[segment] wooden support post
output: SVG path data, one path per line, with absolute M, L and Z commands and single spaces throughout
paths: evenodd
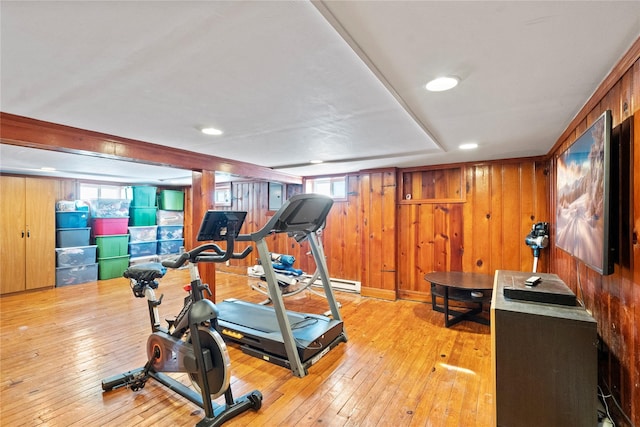
M 192 171 L 192 177 L 191 210 L 191 228 L 191 232 L 189 236 L 185 235 L 185 238 L 191 239 L 187 248 L 192 249 L 203 243 L 197 241 L 197 236 L 201 221 L 207 211 L 214 208 L 215 178 L 215 171 Z M 215 277 L 216 265 L 213 263 L 200 263 L 198 266 L 202 283 L 208 283 L 213 295 L 207 298 L 215 302 Z

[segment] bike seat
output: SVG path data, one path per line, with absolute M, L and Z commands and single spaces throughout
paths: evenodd
M 123 272 L 123 277 L 133 279 L 139 282 L 142 281 L 152 281 L 157 278 L 160 278 L 164 276 L 167 270 L 161 263 L 153 262 L 131 266 Z

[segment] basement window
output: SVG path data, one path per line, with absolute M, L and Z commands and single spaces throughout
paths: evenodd
M 337 200 L 346 200 L 347 196 L 346 189 L 346 177 L 332 177 L 330 178 L 312 178 L 306 180 L 306 193 L 313 193 L 325 195 Z
M 79 192 L 81 200 L 104 199 L 127 199 L 127 186 L 104 185 L 84 183 L 80 183 L 80 188 Z

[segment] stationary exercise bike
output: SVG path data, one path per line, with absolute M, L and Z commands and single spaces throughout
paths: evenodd
M 238 232 L 231 221 L 214 228 L 213 235 L 203 236 L 200 232 L 197 240 L 227 240 L 226 251 L 214 243 L 208 243 L 161 263 L 148 263 L 130 267 L 122 275 L 130 280 L 133 293 L 137 298 L 147 297 L 152 331 L 147 342 L 147 352 L 148 360 L 144 367 L 111 377 L 102 381 L 102 387 L 104 391 L 126 386 L 135 391 L 143 389 L 148 379 L 152 378 L 204 409 L 206 415 L 196 426 L 217 426 L 249 409 L 260 410 L 263 395 L 257 389 L 234 400 L 230 385 L 230 360 L 224 340 L 216 330 L 218 311 L 214 303 L 204 297 L 203 291 L 210 293 L 208 285 L 202 283 L 197 266 L 198 262 L 224 262 L 228 260 L 245 258 L 253 248 L 248 246 L 242 253 L 233 253 L 235 238 Z M 180 268 L 187 260 L 191 278 L 191 283 L 182 309 L 176 318 L 167 320 L 167 328 L 160 326 L 158 307 L 162 303 L 163 294 L 157 300 L 154 290 L 158 288 L 158 279 L 164 276 L 167 268 Z M 167 375 L 162 372 L 186 372 L 197 392 Z M 225 405 L 219 405 L 212 401 L 224 393 Z

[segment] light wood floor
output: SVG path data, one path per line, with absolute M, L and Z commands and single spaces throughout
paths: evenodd
M 337 291 L 349 341 L 341 344 L 308 370 L 310 374 L 303 378 L 294 377 L 289 370 L 246 355 L 236 348 L 229 346 L 232 365 L 232 387 L 235 397 L 258 388 L 265 397 L 259 412 L 248 411 L 226 425 L 271 426 L 280 425 L 371 426 L 491 426 L 492 390 L 490 376 L 490 331 L 488 326 L 465 322 L 448 329 L 443 326 L 443 314 L 432 311 L 430 304 L 405 301 L 389 302 Z M 1 426 L 192 426 L 203 417 L 203 410 L 150 379 L 143 390 L 136 392 L 124 388 L 102 393 L 101 379 L 144 365 L 146 361 L 146 341 L 150 329 L 146 300 L 134 297 L 125 278 L 0 297 L 1 325 Z M 158 293 L 165 294 L 160 310 L 162 318 L 177 315 L 184 293 L 181 285 L 188 282 L 188 270 L 173 270 L 162 279 Z M 264 298 L 251 288 L 245 276 L 217 273 L 217 300 L 232 297 L 258 302 Z M 288 309 L 322 314 L 327 309 L 326 301 L 306 292 L 286 299 Z M 181 375 L 176 377 L 188 384 L 188 377 Z

